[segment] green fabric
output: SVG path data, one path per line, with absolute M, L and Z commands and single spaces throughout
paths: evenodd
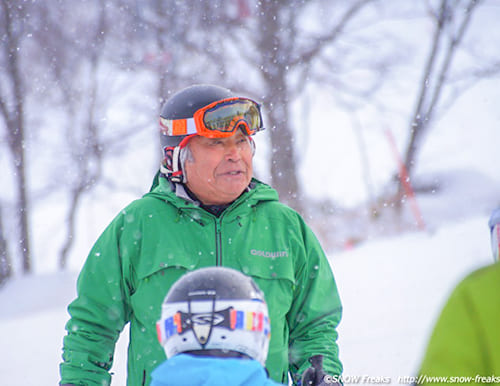
M 500 383 L 500 263 L 495 264 L 478 270 L 468 276 L 455 288 L 442 311 L 431 337 L 420 371 L 420 377 L 427 384 L 444 384 L 443 379 L 431 377 L 447 377 L 447 382 L 456 381 L 462 383 L 465 379 L 470 384 Z M 455 377 L 468 377 L 462 379 Z
M 128 386 L 149 385 L 151 371 L 165 359 L 163 349 L 157 341 L 155 325 L 160 316 L 162 301 L 171 285 L 186 271 L 208 266 L 219 265 L 235 268 L 253 277 L 265 294 L 270 313 L 271 325 L 270 351 L 266 365 L 272 378 L 278 382 L 287 383 L 288 369 L 294 374 L 300 373 L 309 366 L 308 357 L 315 354 L 323 354 L 325 370 L 332 375 L 341 375 L 342 366 L 338 358 L 337 335 L 336 329 L 341 317 L 341 304 L 330 266 L 315 236 L 297 213 L 279 202 L 276 190 L 254 179 L 255 188 L 243 194 L 218 218 L 175 195 L 164 178 L 160 178 L 152 191 L 129 205 L 114 219 L 92 248 L 78 279 L 78 295 L 68 308 L 71 318 L 67 324 L 67 335 L 64 339 L 63 362 L 60 367 L 62 383 L 81 385 L 108 384 L 110 377 L 108 371 L 112 364 L 115 343 L 125 324 L 130 321 L 130 341 L 128 355 Z

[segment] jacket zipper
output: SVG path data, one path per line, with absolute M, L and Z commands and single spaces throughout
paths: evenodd
M 216 266 L 222 266 L 222 244 L 221 227 L 221 223 L 220 218 L 216 218 L 218 219 L 215 219 L 216 241 Z

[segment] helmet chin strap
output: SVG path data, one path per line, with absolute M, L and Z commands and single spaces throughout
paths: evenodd
M 177 146 L 173 147 L 164 147 L 164 159 L 160 167 L 160 170 L 162 173 L 167 175 L 169 180 L 174 183 L 186 183 L 187 181 L 185 174 L 183 172 L 183 166 L 181 160 L 181 152 L 186 146 L 188 142 L 194 135 L 189 135 L 184 138 Z
M 180 156 L 181 148 L 180 146 L 176 146 L 173 151 L 173 163 L 172 165 L 173 167 L 171 180 L 177 183 L 184 182 L 184 177 L 182 167 L 180 160 Z
M 175 183 L 183 183 L 187 182 L 183 172 L 181 163 L 180 158 L 181 148 L 179 145 L 174 147 L 164 147 L 164 157 L 163 161 L 160 166 L 160 172 L 166 175 L 169 180 Z
M 174 147 L 166 147 L 164 150 L 165 156 L 163 161 L 160 166 L 161 173 L 165 174 L 170 181 L 174 183 L 186 183 L 187 181 L 183 172 L 181 163 L 180 158 L 181 148 L 179 145 Z

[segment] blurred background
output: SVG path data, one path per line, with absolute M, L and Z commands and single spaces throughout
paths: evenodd
M 90 247 L 109 222 L 127 203 L 147 192 L 161 160 L 157 120 L 162 104 L 173 92 L 195 83 L 216 83 L 262 103 L 266 130 L 256 136 L 255 176 L 277 189 L 282 200 L 301 212 L 320 239 L 332 262 L 346 308 L 344 339 L 352 347 L 344 359 L 353 359 L 366 350 L 367 339 L 359 337 L 359 331 L 368 331 L 360 321 L 381 320 L 385 315 L 362 313 L 378 303 L 369 296 L 386 296 L 384 310 L 394 307 L 414 319 L 407 299 L 394 299 L 394 289 L 422 283 L 420 275 L 431 273 L 424 292 L 410 304 L 434 298 L 423 325 L 409 340 L 422 346 L 433 316 L 453 281 L 473 267 L 489 261 L 486 222 L 489 211 L 500 204 L 500 175 L 498 171 L 500 76 L 500 3 L 496 0 L 213 0 L 209 1 L 123 0 L 0 0 L 0 303 L 5 313 L 32 314 L 57 293 L 70 289 Z M 416 367 L 418 350 L 408 361 L 396 349 L 389 355 L 373 354 L 378 358 L 365 372 L 402 360 L 400 375 Z M 61 324 L 53 337 L 62 339 L 63 312 L 73 290 L 57 303 Z M 409 321 L 400 320 L 378 328 L 380 339 Z M 20 288 L 31 289 L 39 295 L 28 302 Z M 20 325 L 20 319 L 3 320 L 9 326 Z M 460 246 L 471 232 L 474 243 Z M 55 277 L 62 287 L 46 287 Z M 351 373 L 361 370 L 347 360 Z M 406 329 L 394 344 L 409 336 Z M 53 320 L 44 313 L 43 326 Z M 360 312 L 348 313 L 354 303 Z M 52 371 L 57 371 L 58 351 Z
M 474 147 L 498 141 L 500 73 L 500 29 L 497 24 L 500 6 L 495 0 L 421 0 L 412 2 L 361 0 L 260 1 L 252 0 L 186 1 L 136 0 L 22 1 L 0 0 L 0 164 L 2 187 L 0 194 L 0 283 L 17 274 L 65 268 L 83 261 L 74 246 L 93 240 L 112 216 L 130 200 L 146 192 L 161 159 L 156 122 L 162 103 L 174 92 L 193 83 L 216 83 L 262 102 L 267 130 L 257 138 L 256 177 L 276 187 L 282 199 L 307 217 L 328 250 L 358 243 L 371 235 L 424 227 L 422 214 L 412 196 L 420 191 L 436 192 L 442 181 L 433 176 L 419 182 L 419 170 L 430 165 L 435 171 L 445 170 L 459 158 L 482 168 L 488 178 L 500 179 L 494 153 L 474 160 L 476 152 L 465 149 L 459 139 Z

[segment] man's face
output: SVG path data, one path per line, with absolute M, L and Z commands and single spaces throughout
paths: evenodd
M 251 139 L 238 129 L 235 134 L 226 138 L 208 138 L 200 136 L 194 136 L 188 144 L 194 159 L 186 159 L 184 167 L 187 178 L 187 187 L 206 205 L 218 205 L 230 203 L 236 199 L 244 190 L 248 186 L 253 174 Z

